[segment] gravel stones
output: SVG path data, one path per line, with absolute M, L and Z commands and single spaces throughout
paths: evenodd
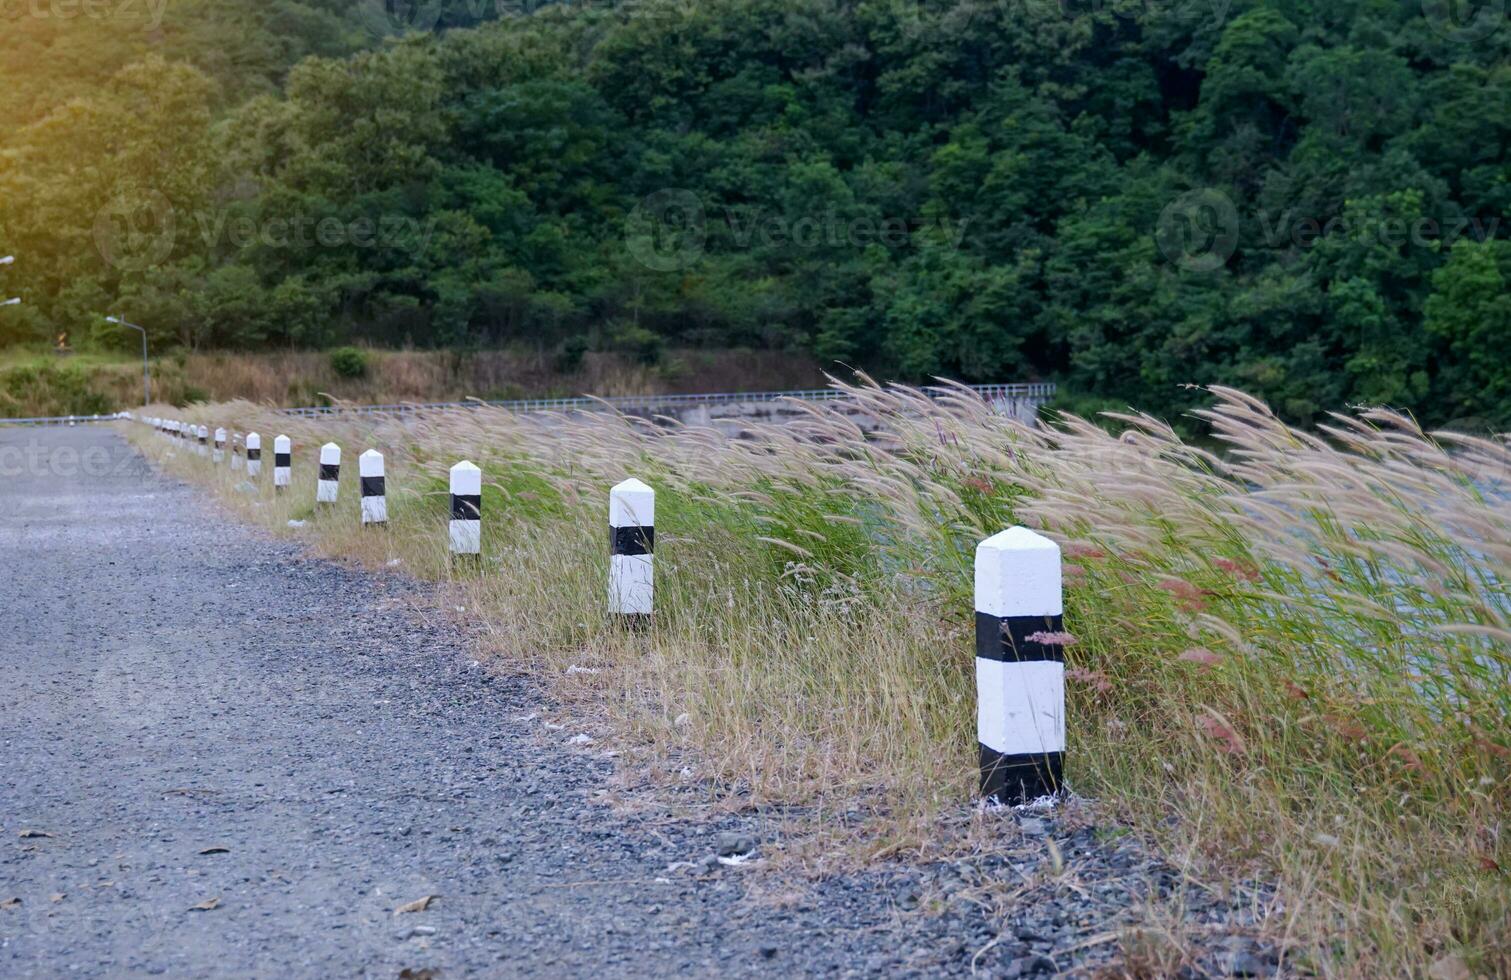
M 439 618 L 407 612 L 427 587 L 392 574 L 375 576 L 301 556 L 295 547 L 233 523 L 200 492 L 131 464 L 104 476 L 59 478 L 43 466 L 0 483 L 0 634 L 6 641 L 0 668 L 1 903 L 0 914 L 0 975 L 333 976 L 833 975 L 838 976 L 1044 975 L 1093 969 L 1117 955 L 1117 943 L 1082 944 L 1128 920 L 1139 903 L 1173 888 L 1177 876 L 1124 837 L 1107 843 L 1057 817 L 1003 815 L 1002 852 L 914 866 L 896 863 L 795 884 L 799 902 L 766 903 L 746 890 L 768 876 L 759 841 L 774 845 L 773 828 L 748 814 L 699 823 L 667 819 L 663 810 L 616 812 L 595 796 L 614 777 L 614 763 L 545 728 L 549 707 L 525 676 L 478 668 L 470 638 Z M 37 439 L 47 446 L 135 455 L 109 427 L 0 432 L 0 445 Z M 1275 958 L 1247 940 L 1214 950 L 1203 968 L 1243 977 L 1273 973 Z M 1218 900 L 1190 907 L 1213 935 L 1257 904 Z M 1051 838 L 1079 886 L 1072 889 L 1044 874 Z M 443 896 L 418 912 L 393 912 L 425 895 Z M 1023 892 L 1002 908 L 992 896 Z M 188 913 L 214 895 L 214 910 Z

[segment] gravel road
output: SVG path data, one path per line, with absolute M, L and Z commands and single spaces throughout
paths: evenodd
M 0 430 L 0 977 L 135 976 L 387 977 L 806 974 L 967 974 L 973 957 L 991 975 L 1050 974 L 1109 951 L 1105 943 L 1070 957 L 1054 954 L 1129 905 L 1152 865 L 1135 851 L 1097 846 L 1085 829 L 1059 842 L 1065 855 L 1095 854 L 1106 912 L 1070 892 L 997 917 L 967 896 L 987 867 L 894 868 L 818 882 L 786 904 L 754 899 L 747 888 L 761 872 L 712 863 L 713 853 L 761 830 L 734 817 L 710 823 L 618 814 L 593 798 L 611 774 L 609 762 L 542 736 L 539 697 L 527 680 L 481 669 L 454 626 L 424 622 L 406 598 L 419 587 L 397 576 L 372 576 L 301 556 L 296 548 L 231 522 L 191 488 L 156 475 L 112 429 Z M 994 858 L 1002 875 L 1025 878 L 1037 859 Z M 1042 855 L 1047 827 L 1034 820 L 1024 837 L 1026 853 Z M 433 894 L 427 909 L 398 911 Z

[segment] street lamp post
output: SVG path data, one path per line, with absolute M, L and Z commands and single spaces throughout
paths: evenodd
M 150 404 L 150 381 L 148 357 L 148 344 L 146 332 L 144 328 L 126 321 L 122 317 L 106 316 L 106 321 L 138 331 L 142 338 L 142 356 L 143 366 L 144 406 Z

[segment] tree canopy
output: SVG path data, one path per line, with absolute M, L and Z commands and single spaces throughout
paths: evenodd
M 1079 408 L 1128 405 L 1174 414 L 1194 401 L 1189 383 L 1236 384 L 1300 421 L 1357 401 L 1412 409 L 1430 423 L 1468 417 L 1511 424 L 1511 235 L 1502 224 L 1511 203 L 1511 29 L 1502 10 L 1380 0 L 1195 0 L 699 0 L 491 7 L 200 0 L 168 11 L 155 33 L 41 25 L 7 38 L 6 82 L 19 79 L 0 150 L 0 249 L 25 257 L 0 277 L 28 306 L 0 318 L 0 340 L 23 340 L 94 323 L 100 310 L 122 310 L 188 346 L 571 343 L 655 352 L 663 344 L 792 348 L 899 379 L 1059 380 Z

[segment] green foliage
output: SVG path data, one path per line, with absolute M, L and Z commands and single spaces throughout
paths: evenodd
M 561 374 L 571 374 L 580 370 L 589 348 L 587 338 L 581 335 L 575 335 L 565 339 L 558 349 L 554 363 L 555 370 Z
M 347 379 L 354 379 L 364 377 L 368 369 L 367 355 L 360 349 L 353 347 L 347 346 L 333 349 L 327 354 L 332 371 L 339 377 Z
M 109 395 L 91 388 L 89 373 L 68 366 L 42 362 L 16 366 L 0 372 L 0 415 L 16 417 L 33 413 L 52 416 L 105 414 L 116 410 Z
M 1411 409 L 1426 422 L 1511 416 L 1497 358 L 1504 325 L 1488 269 L 1508 239 L 1511 30 L 1460 38 L 1435 5 L 1237 0 L 1230 4 L 983 4 L 856 1 L 823 10 L 752 0 L 656 1 L 613 12 L 560 3 L 474 27 L 482 12 L 458 1 L 424 6 L 424 24 L 388 24 L 370 3 L 339 12 L 322 3 L 201 0 L 183 7 L 150 52 L 140 29 L 23 19 L 0 74 L 10 86 L 0 156 L 0 249 L 23 256 L 0 280 L 27 297 L 28 311 L 0 310 L 0 341 L 31 342 L 73 329 L 109 305 L 186 347 L 539 344 L 573 370 L 587 341 L 657 364 L 666 346 L 795 348 L 898 379 L 1059 380 L 1072 397 L 1175 415 L 1195 404 L 1188 383 L 1240 385 L 1300 421 L 1357 401 Z M 1190 194 L 1231 206 L 1190 215 L 1179 204 Z
M 1439 377 L 1442 388 L 1439 396 L 1463 416 L 1480 416 L 1499 432 L 1511 424 L 1511 360 L 1506 347 L 1511 338 L 1511 241 L 1497 240 L 1482 243 L 1464 242 L 1455 247 L 1448 262 L 1435 272 L 1432 280 L 1434 291 L 1426 302 L 1425 330 L 1445 344 L 1453 356 Z

